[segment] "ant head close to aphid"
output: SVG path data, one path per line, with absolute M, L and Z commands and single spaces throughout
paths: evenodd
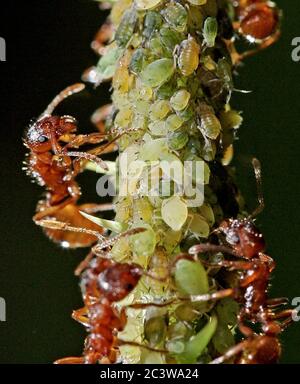
M 121 300 L 127 296 L 137 285 L 142 275 L 142 271 L 141 267 L 135 264 L 121 264 L 117 263 L 107 268 L 99 274 L 98 279 L 98 284 L 101 292 L 108 300 L 112 302 Z
M 265 249 L 265 241 L 263 236 L 260 230 L 255 226 L 254 222 L 250 219 L 246 218 L 247 219 L 229 219 L 225 220 L 221 223 L 219 227 L 219 231 L 224 234 L 227 243 L 231 245 L 237 254 L 247 259 L 250 259 L 256 256 Z
M 77 128 L 76 121 L 72 116 L 52 116 L 55 109 L 63 100 L 72 95 L 81 91 L 85 88 L 85 85 L 81 83 L 77 83 L 68 87 L 61 92 L 54 98 L 41 115 L 38 120 L 31 124 L 26 133 L 24 141 L 26 146 L 35 153 L 41 153 L 49 151 L 52 149 L 55 151 L 55 142 L 59 141 L 64 135 L 76 132 Z
M 59 141 L 62 136 L 72 133 L 76 132 L 77 128 L 76 121 L 73 117 L 69 116 L 45 116 L 33 123 L 28 129 L 25 135 L 25 139 L 24 140 L 27 147 L 31 150 L 36 153 L 41 153 L 49 151 L 53 148 L 53 139 Z

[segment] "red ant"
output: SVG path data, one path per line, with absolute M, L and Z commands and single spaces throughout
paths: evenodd
M 267 294 L 270 274 L 276 266 L 273 259 L 264 253 L 265 247 L 265 242 L 262 234 L 253 222 L 253 218 L 262 211 L 264 204 L 261 189 L 261 168 L 258 159 L 252 159 L 257 182 L 259 199 L 259 207 L 246 219 L 225 219 L 216 231 L 224 235 L 226 245 L 203 244 L 195 245 L 188 252 L 195 255 L 206 252 L 222 252 L 245 260 L 239 261 L 230 261 L 226 260 L 213 264 L 203 263 L 213 267 L 224 267 L 234 270 L 240 271 L 239 283 L 237 288 L 225 289 L 209 295 L 191 297 L 191 301 L 203 301 L 219 299 L 230 296 L 241 302 L 242 306 L 238 318 L 239 329 L 246 338 L 245 340 L 214 361 L 216 363 L 222 362 L 226 359 L 243 351 L 247 351 L 237 362 L 269 363 L 276 362 L 280 356 L 280 346 L 277 335 L 291 323 L 293 310 L 286 310 L 275 314 L 272 310 L 288 302 L 285 298 L 268 299 Z M 245 325 L 245 321 L 261 324 L 263 335 L 256 335 L 251 328 Z M 275 322 L 279 319 L 286 319 L 280 323 Z
M 234 29 L 252 43 L 258 44 L 256 49 L 247 51 L 239 56 L 238 61 L 241 61 L 247 57 L 251 56 L 259 50 L 265 49 L 276 42 L 280 36 L 279 26 L 281 13 L 273 2 L 266 0 L 239 0 L 233 2 L 236 9 L 236 14 L 239 21 L 234 23 Z
M 105 206 L 94 204 L 76 205 L 81 194 L 80 188 L 75 180 L 76 175 L 81 172 L 83 167 L 82 161 L 94 161 L 101 167 L 107 169 L 106 163 L 95 155 L 111 150 L 115 139 L 88 152 L 82 152 L 70 150 L 86 144 L 98 144 L 106 140 L 108 136 L 102 133 L 93 133 L 84 135 L 76 134 L 77 128 L 76 120 L 70 116 L 52 116 L 54 109 L 66 98 L 81 91 L 85 86 L 79 83 L 66 88 L 56 96 L 36 122 L 30 126 L 25 135 L 24 142 L 26 147 L 30 150 L 26 164 L 27 173 L 33 177 L 39 184 L 45 187 L 47 192 L 45 198 L 38 203 L 37 212 L 33 218 L 36 224 L 43 226 L 43 219 L 52 219 L 69 223 L 76 226 L 88 228 L 91 233 L 77 233 L 63 232 L 53 229 L 45 229 L 46 234 L 53 240 L 69 247 L 87 247 L 97 240 L 92 231 L 100 229 L 97 225 L 88 220 L 81 215 L 79 211 L 94 212 L 104 210 Z M 72 161 L 72 157 L 77 158 Z
M 144 272 L 142 268 L 137 264 L 119 263 L 104 257 L 105 253 L 102 253 L 102 257 L 95 257 L 89 264 L 82 277 L 82 284 L 85 306 L 82 308 L 73 312 L 72 317 L 79 322 L 88 328 L 89 334 L 85 342 L 84 352 L 82 357 L 69 357 L 57 360 L 55 364 L 80 364 L 113 363 L 116 361 L 117 352 L 116 348 L 121 345 L 132 345 L 141 347 L 160 352 L 166 352 L 130 341 L 124 341 L 117 338 L 117 332 L 122 331 L 127 324 L 126 307 L 123 307 L 119 312 L 114 306 L 115 303 L 120 301 L 129 295 L 129 294 L 137 285 L 142 275 L 146 274 L 154 278 L 151 274 Z M 144 228 L 137 228 L 128 231 L 118 236 L 124 236 L 138 233 L 144 231 Z M 112 243 L 111 238 L 109 243 L 104 242 L 103 248 Z M 63 230 L 74 230 L 69 227 Z

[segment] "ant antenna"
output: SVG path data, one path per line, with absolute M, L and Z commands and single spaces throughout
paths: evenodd
M 263 192 L 262 187 L 261 164 L 259 160 L 253 157 L 252 162 L 252 163 L 254 170 L 256 180 L 257 188 L 258 201 L 259 205 L 257 207 L 249 217 L 251 219 L 255 218 L 256 216 L 262 212 L 265 206 Z
M 63 90 L 56 96 L 55 97 L 47 107 L 45 111 L 41 114 L 40 118 L 44 118 L 43 117 L 52 115 L 53 112 L 56 107 L 65 99 L 74 94 L 78 93 L 84 89 L 85 85 L 82 83 L 77 83 L 70 86 L 69 86 Z

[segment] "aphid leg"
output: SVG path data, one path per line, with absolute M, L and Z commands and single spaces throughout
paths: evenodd
M 289 301 L 288 298 L 275 298 L 273 299 L 268 299 L 266 302 L 268 308 L 275 308 L 279 306 L 288 304 Z
M 68 357 L 60 359 L 59 359 L 54 362 L 54 364 L 84 364 L 84 357 Z
M 94 254 L 91 250 L 86 257 L 85 257 L 83 261 L 82 260 L 76 268 L 74 272 L 75 276 L 79 276 L 88 266 L 94 255 Z
M 55 220 L 45 219 L 41 219 L 43 220 L 36 221 L 36 224 L 45 228 L 56 230 L 68 231 L 88 234 L 94 236 L 100 240 L 104 240 L 105 238 L 100 232 L 80 227 L 75 227 L 71 226 L 64 222 L 62 222 Z
M 208 364 L 221 364 L 233 357 L 242 352 L 245 347 L 247 346 L 248 342 L 248 340 L 245 340 L 235 346 L 231 348 L 223 355 L 215 359 Z

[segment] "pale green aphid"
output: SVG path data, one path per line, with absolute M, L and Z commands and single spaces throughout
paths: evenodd
M 146 67 L 142 72 L 140 76 L 143 83 L 151 87 L 157 87 L 163 84 L 169 80 L 173 74 L 175 69 L 174 67 L 174 63 L 172 59 L 163 58 L 155 61 L 146 66 Z
M 195 335 L 190 338 L 184 345 L 184 349 L 181 354 L 176 359 L 182 363 L 189 364 L 196 363 L 198 358 L 202 353 L 210 341 L 216 331 L 218 322 L 217 318 L 214 314 L 209 320 L 205 326 Z
M 130 9 L 126 11 L 125 11 L 115 35 L 115 42 L 116 40 L 118 46 L 121 47 L 125 47 L 129 41 L 132 37 L 135 27 L 137 21 L 137 17 L 136 12 L 134 9 Z
M 180 111 L 184 109 L 185 109 L 189 102 L 191 96 L 189 92 L 185 89 L 182 89 L 173 94 L 173 95 L 170 100 L 170 104 L 172 108 L 176 111 Z
M 163 0 L 135 0 L 135 4 L 136 4 L 138 10 L 147 10 L 156 8 Z
M 143 36 L 148 40 L 150 39 L 155 31 L 159 29 L 159 28 L 163 22 L 162 16 L 157 12 L 153 11 L 149 11 L 146 15 L 144 21 L 144 25 Z
M 138 262 L 139 258 L 141 261 L 144 260 L 153 254 L 156 244 L 156 235 L 151 226 L 147 224 L 141 224 L 137 226 L 148 229 L 144 232 L 130 236 L 130 242 L 131 248 L 134 254 L 135 254 Z
M 186 259 L 181 259 L 176 262 L 174 275 L 175 279 L 175 283 L 177 288 L 181 295 L 187 296 L 194 295 L 200 295 L 208 293 L 209 287 L 207 275 L 205 270 L 201 263 L 194 261 Z
M 178 196 L 175 195 L 171 197 L 163 200 L 161 210 L 161 216 L 165 223 L 175 231 L 179 231 L 182 227 L 186 221 L 188 214 L 187 204 Z
M 204 40 L 207 46 L 211 48 L 212 47 L 215 45 L 215 40 L 217 36 L 218 30 L 218 25 L 217 21 L 215 17 L 207 17 L 204 23 L 203 30 L 203 34 Z
M 99 61 L 96 68 L 98 80 L 99 84 L 102 81 L 106 80 L 111 79 L 115 72 L 118 60 L 119 60 L 122 54 L 122 49 L 121 49 L 117 47 L 111 47 L 106 54 L 107 55 L 102 56 Z
M 169 2 L 166 6 L 161 12 L 161 13 L 167 22 L 167 23 L 171 25 L 171 27 L 178 31 L 183 32 L 185 29 L 187 25 L 188 16 L 185 7 L 179 3 L 173 2 Z
M 172 150 L 176 151 L 182 149 L 187 143 L 189 139 L 187 132 L 180 130 L 176 130 L 176 131 L 168 133 L 167 139 L 168 147 Z
M 152 317 L 145 322 L 144 329 L 144 334 L 145 338 L 149 343 L 150 345 L 154 346 L 162 342 L 165 338 L 167 330 L 166 320 L 164 316 L 155 316 L 157 317 Z

